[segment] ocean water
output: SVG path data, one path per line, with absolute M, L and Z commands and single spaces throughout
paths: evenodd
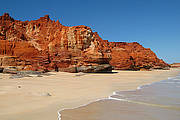
M 109 97 L 109 99 L 100 100 L 78 108 L 72 109 L 67 109 L 60 112 L 61 116 L 61 120 L 180 120 L 180 75 L 177 76 L 166 80 L 165 80 L 151 84 L 138 87 L 136 90 L 128 91 L 124 91 L 114 92 L 112 96 Z

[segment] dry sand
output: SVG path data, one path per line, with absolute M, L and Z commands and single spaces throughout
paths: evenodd
M 110 74 L 98 74 L 68 73 L 60 72 L 56 73 L 52 73 L 53 75 L 41 77 L 30 77 L 15 79 L 9 79 L 10 75 L 4 74 L 0 74 L 0 120 L 57 120 L 58 115 L 56 111 L 66 108 L 73 108 L 94 101 L 98 99 L 105 98 L 111 95 L 115 91 L 136 89 L 138 86 L 151 83 L 157 81 L 163 80 L 177 75 L 180 71 L 180 69 L 173 69 L 171 70 L 145 71 L 114 71 L 118 73 Z

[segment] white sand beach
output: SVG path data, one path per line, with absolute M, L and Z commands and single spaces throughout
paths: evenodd
M 0 74 L 0 120 L 57 120 L 58 116 L 57 111 L 67 108 L 72 108 L 77 107 L 84 104 L 87 104 L 98 99 L 105 98 L 111 95 L 114 91 L 127 90 L 132 90 L 137 88 L 138 86 L 151 83 L 157 81 L 163 80 L 177 75 L 180 71 L 180 69 L 175 69 L 168 70 L 146 71 L 113 71 L 118 73 L 108 74 L 103 74 L 97 73 L 99 74 L 70 73 L 58 72 L 59 73 L 52 72 L 50 73 L 54 75 L 39 77 L 27 77 L 23 78 L 9 79 L 10 75 L 6 74 Z

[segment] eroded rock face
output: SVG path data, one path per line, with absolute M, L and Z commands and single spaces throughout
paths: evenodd
M 92 31 L 89 27 L 83 25 L 70 27 L 64 26 L 58 21 L 53 21 L 46 15 L 37 20 L 29 21 L 23 21 L 15 20 L 6 13 L 2 16 L 0 16 L 0 66 L 21 66 L 20 68 L 23 70 L 38 70 L 47 71 L 52 70 L 56 68 L 71 68 L 83 66 L 96 66 L 104 64 L 109 64 L 113 65 L 117 69 L 136 69 L 140 66 L 141 67 L 148 66 L 152 67 L 157 66 L 163 67 L 168 65 L 161 60 L 159 60 L 155 54 L 149 49 L 146 49 L 137 43 L 124 43 L 108 42 L 107 40 L 103 40 L 97 33 Z
M 143 46 L 136 42 L 131 43 L 119 42 L 110 42 L 109 45 L 111 47 L 112 53 L 112 59 L 110 62 L 111 65 L 115 66 L 115 69 L 130 70 L 139 70 L 143 68 L 146 69 L 154 68 L 157 69 L 161 69 L 169 67 L 169 65 L 162 60 L 157 57 L 155 53 L 148 48 L 144 48 Z
M 37 20 L 31 21 L 24 21 L 26 22 L 15 20 L 9 16 L 10 15 L 6 13 L 0 17 L 0 54 L 4 57 L 1 61 L 1 66 L 23 66 L 23 70 L 46 70 L 46 71 L 54 69 L 54 67 L 63 68 L 83 66 L 96 66 L 102 64 L 108 64 L 111 58 L 110 49 L 104 46 L 103 40 L 99 37 L 97 33 L 93 33 L 89 27 L 81 25 L 81 26 L 68 27 L 61 25 L 58 20 L 57 22 L 51 20 L 48 15 L 46 15 Z

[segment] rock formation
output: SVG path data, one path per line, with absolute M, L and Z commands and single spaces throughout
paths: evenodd
M 108 42 L 107 40 L 103 40 L 97 33 L 92 31 L 89 27 L 82 25 L 78 26 L 68 27 L 63 25 L 58 21 L 53 21 L 46 15 L 37 20 L 29 21 L 23 21 L 15 20 L 6 13 L 2 16 L 0 16 L 0 65 L 2 69 L 9 66 L 15 66 L 19 70 L 47 71 L 53 70 L 55 69 L 57 71 L 78 72 L 77 69 L 86 68 L 87 66 L 90 73 L 93 68 L 98 68 L 97 71 L 111 70 L 111 66 L 108 66 L 109 63 L 117 69 L 132 69 L 134 70 L 146 67 L 149 69 L 155 67 L 163 68 L 169 66 L 168 64 L 157 58 L 157 56 L 149 49 L 143 47 L 137 43 L 113 42 Z
M 148 69 L 152 68 L 157 69 L 165 69 L 170 66 L 162 60 L 158 58 L 154 52 L 152 52 L 150 48 L 144 48 L 143 46 L 136 42 L 131 43 L 119 42 L 110 42 L 109 45 L 111 49 L 112 53 L 111 52 L 112 58 L 112 59 L 110 62 L 111 65 L 116 67 L 115 68 L 115 69 L 124 70 L 133 70 Z
M 174 63 L 169 65 L 172 67 L 173 68 L 180 68 L 180 63 Z

